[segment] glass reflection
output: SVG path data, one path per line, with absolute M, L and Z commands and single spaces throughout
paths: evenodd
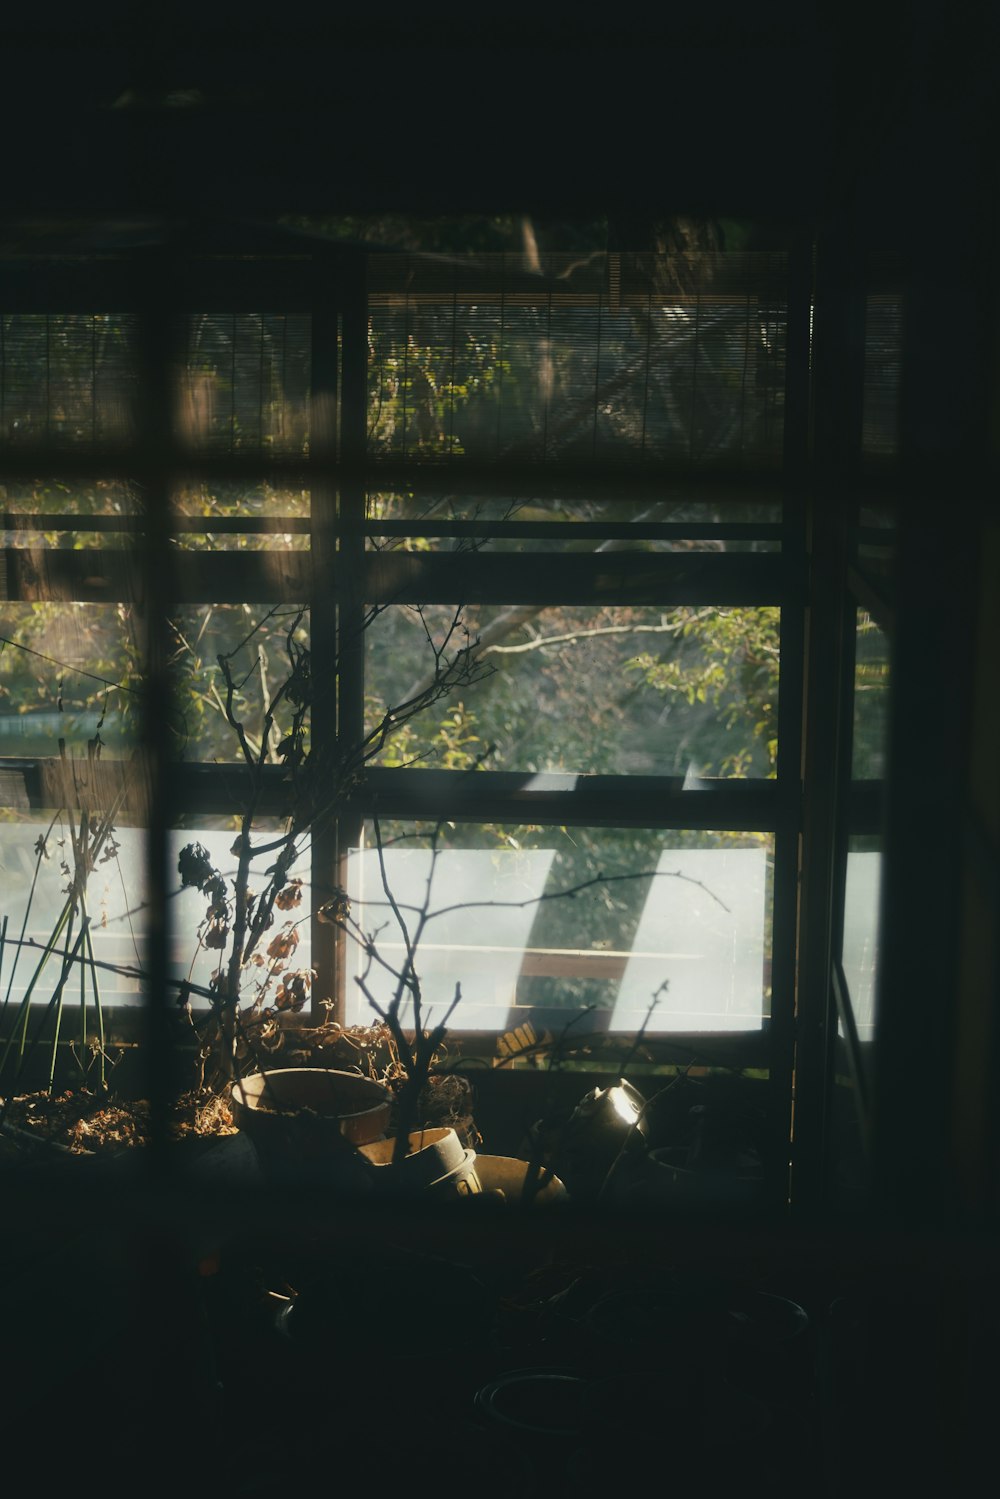
M 763 834 L 651 832 L 645 830 L 452 827 L 435 833 L 410 823 L 383 827 L 381 857 L 369 827 L 365 846 L 348 855 L 348 887 L 353 935 L 347 998 L 349 1023 L 370 1023 L 370 999 L 385 1009 L 407 967 L 407 942 L 413 949 L 426 1025 L 428 1007 L 440 1021 L 460 988 L 461 998 L 451 1023 L 457 1031 L 505 1029 L 551 1011 L 566 1017 L 587 1005 L 603 1013 L 602 1025 L 627 1035 L 645 1023 L 649 1032 L 757 1030 L 770 1007 L 771 837 Z

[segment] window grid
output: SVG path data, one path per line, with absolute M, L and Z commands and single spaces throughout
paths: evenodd
M 175 304 L 226 307 L 218 284 L 192 299 L 192 268 L 164 254 L 128 283 L 142 351 L 135 433 L 116 449 L 101 446 L 95 415 L 91 440 L 68 453 L 26 443 L 5 444 L 4 466 L 12 480 L 41 472 L 91 479 L 123 476 L 144 490 L 139 576 L 147 586 L 156 579 L 161 617 L 180 601 L 309 601 L 313 651 L 339 660 L 337 691 L 325 721 L 319 706 L 312 732 L 350 742 L 360 731 L 364 692 L 361 623 L 366 602 L 455 597 L 453 557 L 366 552 L 366 538 L 434 534 L 461 542 L 463 525 L 366 524 L 366 496 L 399 481 L 415 492 L 441 484 L 438 461 L 423 462 L 405 447 L 402 462 L 371 452 L 368 392 L 369 318 L 382 293 L 369 294 L 361 261 L 317 256 L 306 303 L 288 298 L 285 270 L 261 265 L 255 285 L 242 266 L 239 294 L 230 307 L 231 328 L 256 314 L 257 434 L 264 431 L 264 310 L 281 335 L 275 358 L 287 370 L 288 316 L 311 319 L 312 428 L 309 453 L 295 456 L 281 445 L 192 453 L 169 418 L 174 407 L 167 385 Z M 490 554 L 475 551 L 475 523 L 470 523 L 461 602 L 496 597 L 507 603 L 593 600 L 658 603 L 664 607 L 706 602 L 777 606 L 782 609 L 779 769 L 775 784 L 719 785 L 695 795 L 662 777 L 649 784 L 620 779 L 537 795 L 531 817 L 569 827 L 601 812 L 601 821 L 660 828 L 753 826 L 775 836 L 773 1009 L 764 1037 L 773 1084 L 780 1089 L 790 1078 L 798 796 L 798 732 L 805 577 L 798 539 L 799 494 L 788 457 L 803 440 L 796 391 L 804 319 L 802 300 L 783 294 L 789 313 L 781 385 L 764 388 L 765 430 L 773 428 L 775 403 L 781 394 L 784 414 L 784 469 L 764 475 L 723 458 L 711 473 L 658 462 L 648 453 L 652 328 L 641 352 L 641 464 L 616 464 L 598 451 L 597 395 L 611 335 L 604 330 L 605 294 L 593 297 L 601 339 L 595 363 L 588 463 L 553 455 L 549 394 L 543 400 L 542 466 L 509 453 L 501 474 L 493 462 L 455 454 L 455 389 L 447 409 L 449 484 L 467 490 L 657 496 L 679 483 L 696 496 L 720 491 L 733 503 L 753 503 L 766 491 L 783 496 L 783 521 L 712 525 L 654 520 L 640 526 L 561 523 L 527 532 L 558 546 L 564 533 L 626 547 L 630 540 L 768 540 L 782 543 L 780 552 L 716 555 L 616 551 L 612 565 L 594 553 Z M 193 471 L 207 478 L 304 482 L 310 492 L 311 518 L 223 517 L 215 530 L 234 537 L 264 535 L 272 525 L 309 538 L 309 552 L 258 553 L 186 552 L 172 546 L 173 532 L 199 533 L 198 516 L 173 516 L 169 500 L 174 481 Z M 35 550 L 7 550 L 7 596 L 49 598 L 129 598 L 136 577 L 123 557 L 105 548 L 61 551 L 39 575 Z M 230 778 L 222 766 L 170 764 L 150 743 L 162 782 L 150 828 L 150 871 L 163 913 L 167 912 L 166 813 L 224 812 L 231 804 Z M 387 805 L 397 817 L 426 810 L 427 772 L 418 784 L 390 771 L 372 770 L 357 801 L 313 845 L 314 879 L 340 870 L 365 816 Z M 520 805 L 500 773 L 482 770 L 461 797 L 460 817 L 473 821 Z M 343 944 L 313 915 L 313 961 L 345 976 Z M 6 530 L 79 529 L 82 517 L 10 511 Z M 751 298 L 738 309 L 742 333 L 739 447 L 743 446 Z M 506 266 L 498 281 L 500 348 L 507 350 L 514 296 Z M 89 516 L 85 522 L 110 541 L 135 526 L 129 516 Z M 783 303 L 772 290 L 760 313 L 766 345 L 773 345 Z M 450 287 L 452 389 L 460 302 L 457 276 Z M 495 423 L 500 425 L 510 383 L 502 361 Z M 444 780 L 438 793 L 442 809 L 456 808 L 456 787 Z M 699 365 L 696 329 L 689 399 L 696 402 Z M 236 409 L 236 376 L 230 366 L 230 438 Z M 646 287 L 630 296 L 649 311 L 655 292 Z M 551 340 L 552 289 L 541 302 Z M 417 299 L 406 293 L 403 304 L 408 328 Z M 705 311 L 700 290 L 693 297 L 699 327 Z M 154 694 L 146 711 L 158 725 Z M 76 297 L 89 305 L 83 283 Z

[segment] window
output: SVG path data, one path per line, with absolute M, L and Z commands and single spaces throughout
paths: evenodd
M 553 256 L 531 277 L 510 256 L 447 263 L 382 256 L 369 277 L 369 379 L 364 541 L 356 543 L 373 619 L 364 639 L 368 724 L 421 681 L 419 652 L 441 646 L 459 618 L 486 672 L 457 691 L 433 733 L 392 735 L 370 766 L 362 812 L 393 818 L 381 831 L 385 857 L 416 897 L 437 843 L 437 862 L 427 942 L 447 949 L 440 984 L 467 969 L 454 1026 L 493 1029 L 522 1018 L 546 1026 L 590 1003 L 596 1024 L 609 1031 L 772 1033 L 775 924 L 788 931 L 793 797 L 803 572 L 784 462 L 789 292 L 787 255 L 717 255 L 692 270 L 652 256 L 611 256 L 584 266 Z M 471 899 L 509 902 L 477 917 L 463 965 L 456 959 L 457 887 Z M 379 894 L 370 820 L 349 888 Z M 720 920 L 690 910 L 693 890 Z M 517 911 L 517 934 L 499 930 Z
M 801 251 L 544 257 L 528 272 L 518 256 L 398 256 L 296 246 L 286 255 L 203 256 L 185 249 L 115 264 L 92 258 L 62 268 L 60 309 L 46 265 L 22 274 L 2 323 L 6 573 L 2 626 L 4 863 L 22 891 L 36 886 L 26 937 L 56 928 L 81 831 L 115 808 L 91 861 L 86 1005 L 98 973 L 113 975 L 115 1003 L 151 1002 L 206 1007 L 233 927 L 177 882 L 179 849 L 197 843 L 228 890 L 240 861 L 239 816 L 251 810 L 257 847 L 249 882 L 263 887 L 291 813 L 299 818 L 286 895 L 244 978 L 249 996 L 271 971 L 275 936 L 291 932 L 276 980 L 288 1011 L 360 1024 L 386 996 L 406 940 L 392 909 L 405 908 L 428 1003 L 439 1017 L 462 991 L 449 1025 L 457 1044 L 491 1058 L 499 1034 L 519 1028 L 630 1044 L 641 1031 L 675 1061 L 696 1053 L 768 1076 L 780 1115 L 792 1087 L 804 576 L 802 504 L 809 324 L 808 259 Z M 166 977 L 153 973 L 161 918 L 170 934 Z M 25 997 L 25 950 L 9 1004 Z M 24 918 L 26 901 L 7 910 L 9 935 Z

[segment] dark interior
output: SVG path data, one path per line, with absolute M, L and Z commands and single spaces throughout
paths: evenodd
M 779 775 L 726 793 L 733 828 L 771 827 L 780 841 L 773 981 L 789 998 L 729 1073 L 725 1040 L 706 1040 L 705 1065 L 650 1120 L 676 1146 L 666 1111 L 678 1098 L 735 1116 L 760 1119 L 766 1189 L 751 1201 L 609 1202 L 586 1185 L 557 1211 L 527 1215 L 354 1200 L 311 1179 L 257 1182 L 230 1153 L 192 1177 L 160 1155 L 130 1174 L 12 1165 L 2 1173 L 7 1447 L 0 1471 L 50 1493 L 74 1481 L 112 1493 L 258 1494 L 319 1484 L 590 1495 L 651 1482 L 706 1494 L 817 1495 L 971 1493 L 988 1480 L 996 1373 L 1000 1014 L 1000 524 L 998 520 L 997 17 L 986 6 L 888 5 L 861 16 L 811 4 L 594 14 L 562 5 L 540 13 L 391 5 L 320 19 L 248 7 L 101 8 L 3 20 L 5 160 L 0 210 L 0 304 L 69 306 L 79 263 L 124 257 L 155 383 L 158 274 L 194 277 L 197 295 L 239 296 L 241 255 L 336 263 L 344 318 L 368 255 L 487 255 L 507 232 L 518 251 L 572 255 L 603 237 L 601 265 L 698 252 L 699 224 L 751 253 L 788 253 L 791 309 L 811 331 L 787 352 L 784 552 L 759 572 L 801 619 L 796 683 L 781 728 L 802 752 Z M 471 1077 L 482 1152 L 527 1158 L 538 1121 L 566 1117 L 589 1089 L 615 1084 L 619 1066 L 585 1072 L 476 1065 Z M 877 1016 L 860 1034 L 842 963 L 846 859 L 877 845 L 882 857 Z M 888 745 L 879 782 L 852 780 L 849 738 L 859 609 L 889 641 Z M 899 382 L 891 464 L 879 459 L 868 331 L 891 304 Z M 595 789 L 577 820 L 635 824 L 648 788 Z M 130 1052 L 116 1082 L 164 1098 L 175 1080 Z M 2 597 L 44 599 L 7 545 Z M 415 816 L 405 784 L 384 770 L 377 795 L 387 815 Z M 32 462 L 3 431 L 0 466 L 13 482 Z M 184 793 L 213 811 L 221 784 L 207 769 Z M 162 440 L 153 385 L 144 462 L 154 472 Z M 527 559 L 522 585 L 542 597 L 551 575 Z M 676 564 L 687 603 L 701 586 L 690 562 Z M 133 1037 L 155 1046 L 156 1006 L 148 1023 L 132 1017 Z M 490 597 L 488 568 L 468 575 Z M 796 545 L 801 571 L 781 572 Z

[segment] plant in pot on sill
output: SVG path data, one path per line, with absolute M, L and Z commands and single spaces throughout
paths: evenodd
M 394 1091 L 393 1138 L 386 1142 L 355 1138 L 361 1152 L 376 1168 L 395 1167 L 397 1175 L 384 1177 L 402 1191 L 407 1181 L 433 1183 L 432 1164 L 441 1145 L 428 1125 L 457 1123 L 432 1109 L 448 1098 L 451 1109 L 466 1103 L 468 1084 L 441 1065 L 448 1022 L 462 997 L 459 984 L 441 1021 L 432 1029 L 424 1029 L 424 999 L 418 961 L 420 945 L 434 919 L 481 906 L 530 905 L 539 901 L 573 897 L 589 885 L 605 883 L 604 875 L 574 887 L 515 902 L 487 901 L 433 907 L 431 896 L 443 822 L 429 834 L 430 863 L 423 899 L 406 906 L 395 897 L 388 875 L 380 821 L 375 816 L 373 826 L 382 892 L 378 905 L 390 911 L 404 959 L 394 967 L 379 944 L 384 927 L 367 931 L 342 893 L 328 908 L 328 917 L 361 948 L 366 964 L 356 980 L 379 1021 L 367 1031 L 345 1032 L 335 1025 L 323 1029 L 338 1043 L 362 1047 L 376 1037 L 392 1060 L 379 1077 Z M 612 1180 L 617 1188 L 629 1173 L 620 1173 L 621 1157 L 646 1153 L 646 1102 L 623 1080 L 632 1060 L 643 1047 L 646 1027 L 666 983 L 652 997 L 647 1017 L 621 1065 L 623 1078 L 605 1100 L 617 1129 L 599 1131 L 601 1146 L 588 1130 L 569 1129 L 560 1152 L 531 1148 L 529 1161 L 484 1157 L 489 1188 L 525 1200 L 549 1200 L 562 1190 L 558 1168 L 575 1151 L 579 1157 L 577 1178 L 593 1187 L 582 1195 L 605 1195 Z M 282 1087 L 286 1074 L 265 1071 L 259 1080 L 244 1078 L 233 1085 L 241 1097 L 243 1119 L 262 1102 L 266 1117 L 268 1081 Z M 460 1185 L 468 1161 L 440 1160 L 441 1183 L 456 1172 L 452 1185 Z M 370 982 L 374 971 L 391 980 L 391 1000 L 380 1003 Z M 276 1029 L 268 1043 L 280 1047 L 291 1033 Z M 401 1016 L 413 1016 L 413 1031 L 404 1030 Z M 283 931 L 276 940 L 283 952 L 288 939 Z M 570 1124 L 587 1112 L 585 1099 Z M 555 1050 L 571 1051 L 566 1036 Z M 611 878 L 650 878 L 646 873 Z M 663 877 L 688 879 L 675 871 Z M 475 1194 L 479 1185 L 465 1189 Z M 475 1137 L 463 1142 L 475 1146 Z
M 290 1032 L 282 1022 L 304 1009 L 313 981 L 312 971 L 295 963 L 303 885 L 292 871 L 315 830 L 329 822 L 388 740 L 456 688 L 491 674 L 477 659 L 459 608 L 438 642 L 427 636 L 432 669 L 403 702 L 385 710 L 357 746 L 312 748 L 307 723 L 316 701 L 333 694 L 340 664 L 316 678 L 302 628 L 303 611 L 294 611 L 284 633 L 287 670 L 277 690 L 269 692 L 261 671 L 261 720 L 256 734 L 244 720 L 232 661 L 264 623 L 259 621 L 234 651 L 217 657 L 225 693 L 215 695 L 242 757 L 242 791 L 234 877 L 225 880 L 197 842 L 180 851 L 180 887 L 196 887 L 207 900 L 196 948 L 219 954 L 208 988 L 176 980 L 178 1038 L 195 1035 L 198 1059 L 194 1077 L 171 1108 L 170 1134 L 235 1134 L 228 1097 L 234 1080 L 252 1072 L 273 1079 L 283 1061 L 316 1062 L 327 1075 L 351 1075 L 343 1086 L 356 1091 L 363 1078 L 368 1090 L 400 1087 L 415 1063 L 424 1064 L 423 1039 L 399 1053 L 399 1039 L 386 1024 L 346 1029 L 329 1023 Z M 4 948 L 15 957 L 7 982 L 0 1036 L 0 1121 L 7 1144 L 16 1152 L 45 1141 L 56 1155 L 120 1151 L 148 1141 L 149 1105 L 111 1092 L 100 975 L 106 968 L 94 955 L 87 893 L 95 868 L 116 856 L 115 821 L 138 777 L 139 760 L 121 767 L 121 787 L 107 805 L 95 811 L 93 771 L 101 750 L 99 726 L 83 774 L 68 761 L 63 743 L 63 807 L 36 846 L 36 870 L 49 855 L 49 835 L 61 817 L 68 822 L 71 851 L 64 861 L 64 904 L 45 943 L 26 938 L 30 897 L 20 940 L 0 937 L 0 978 Z M 259 810 L 265 777 L 280 771 L 288 806 L 281 834 L 265 833 Z M 63 1013 L 79 994 L 79 1033 L 72 1046 L 76 1075 L 68 1089 L 56 1063 L 67 1048 Z M 34 948 L 38 958 L 16 1012 L 9 1013 L 16 966 Z M 46 1085 L 29 1093 L 23 1087 L 46 1049 Z M 463 1118 L 461 1088 L 455 1082 L 442 1111 Z M 327 920 L 340 920 L 339 894 L 327 905 Z M 141 967 L 117 970 L 142 982 Z M 207 1009 L 193 1010 L 191 996 L 209 1001 Z
M 479 1191 L 472 1163 L 480 1140 L 473 1116 L 468 1080 L 443 1067 L 448 1020 L 462 997 L 459 985 L 441 1022 L 426 1027 L 416 958 L 418 942 L 429 917 L 430 883 L 411 938 L 403 912 L 390 891 L 380 841 L 379 854 L 384 890 L 404 938 L 405 960 L 395 969 L 380 950 L 378 932 L 367 931 L 353 913 L 346 896 L 339 892 L 325 909 L 325 918 L 363 948 L 368 968 L 358 980 L 375 1015 L 372 1025 L 346 1027 L 334 1022 L 300 1028 L 281 1024 L 284 1012 L 302 1008 L 314 975 L 283 966 L 297 944 L 298 919 L 290 915 L 267 944 L 262 962 L 250 964 L 258 973 L 256 998 L 236 1013 L 235 1060 L 238 1072 L 231 1085 L 233 1116 L 254 1142 L 263 1165 L 279 1171 L 302 1164 L 345 1166 L 343 1145 L 351 1146 L 361 1173 L 339 1172 L 338 1181 L 382 1190 L 444 1185 L 449 1189 Z M 396 988 L 390 1003 L 380 1006 L 368 986 L 367 977 L 375 963 L 391 974 Z M 302 900 L 300 882 L 292 879 L 274 901 L 284 913 L 294 912 Z M 410 1006 L 410 1023 L 404 1027 L 400 1016 Z
M 200 842 L 181 849 L 178 868 L 182 886 L 197 889 L 206 900 L 196 948 L 219 954 L 208 986 L 209 1010 L 196 1011 L 187 1003 L 194 986 L 181 988 L 181 1010 L 198 1037 L 198 1084 L 230 1098 L 237 1121 L 272 1162 L 284 1153 L 307 1159 L 313 1142 L 321 1153 L 339 1138 L 360 1147 L 385 1134 L 391 1112 L 400 1128 L 409 1121 L 475 1130 L 463 1082 L 431 1083 L 431 1067 L 443 1042 L 445 1023 L 425 1036 L 417 1009 L 411 1038 L 399 1023 L 400 1001 L 379 1012 L 372 1026 L 293 1025 L 312 995 L 315 973 L 297 960 L 303 916 L 303 880 L 294 872 L 315 831 L 324 828 L 359 787 L 368 763 L 413 721 L 457 688 L 492 674 L 478 662 L 459 607 L 441 638 L 427 637 L 431 670 L 401 703 L 383 709 L 358 745 L 320 744 L 309 740 L 309 717 L 336 689 L 337 662 L 322 677 L 314 673 L 298 610 L 283 632 L 287 671 L 277 690 L 263 695 L 253 732 L 239 703 L 233 653 L 217 657 L 223 685 L 219 700 L 242 757 L 242 809 L 232 850 L 237 870 L 225 879 Z M 376 939 L 352 919 L 346 894 L 334 889 L 319 917 L 361 943 L 379 961 Z M 278 767 L 286 801 L 282 831 L 266 831 L 260 810 L 264 783 Z M 380 611 L 372 609 L 364 629 Z
M 59 741 L 60 806 L 34 844 L 35 868 L 18 934 L 10 930 L 6 916 L 0 928 L 0 1132 L 3 1159 L 8 1163 L 119 1155 L 147 1142 L 150 1128 L 149 1104 L 114 1090 L 111 1080 L 124 1055 L 108 1042 L 102 984 L 113 965 L 98 960 L 95 953 L 92 879 L 116 870 L 119 848 L 115 823 L 140 794 L 136 762 L 102 765 L 100 723 L 83 765 L 69 756 L 64 739 Z M 236 1133 L 226 1104 L 207 1090 L 189 1089 L 172 1101 L 167 1127 L 172 1140 Z M 41 942 L 27 936 L 44 866 L 56 858 L 64 884 L 51 929 Z M 19 971 L 28 976 L 18 1003 L 11 1003 Z M 66 1052 L 73 1060 L 67 1076 Z

